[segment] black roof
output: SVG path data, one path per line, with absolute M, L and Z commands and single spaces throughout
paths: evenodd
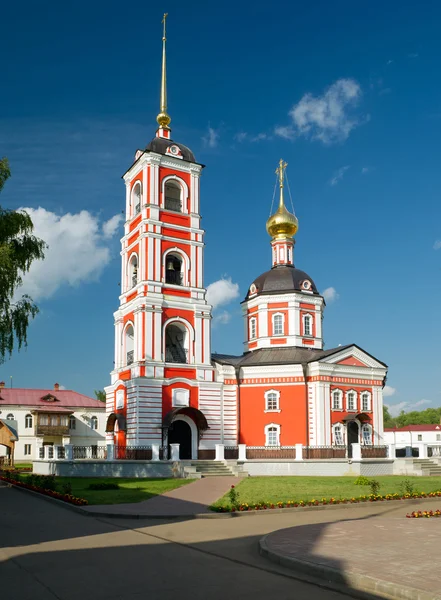
M 195 157 L 193 153 L 189 148 L 184 145 L 180 143 L 174 142 L 173 140 L 159 137 L 154 137 L 151 141 L 146 147 L 146 150 L 154 152 L 165 155 L 167 148 L 173 145 L 178 146 L 182 153 L 183 159 L 189 162 L 196 163 Z
M 300 364 L 314 362 L 352 347 L 358 348 L 379 362 L 386 367 L 388 366 L 374 357 L 355 344 L 350 344 L 326 350 L 298 347 L 276 348 L 263 348 L 248 352 L 240 356 L 236 356 L 221 354 L 212 354 L 212 361 L 222 364 L 229 364 L 233 366 L 247 366 L 287 364 Z
M 307 294 L 312 292 L 315 295 L 320 295 L 312 278 L 304 272 L 290 265 L 278 265 L 256 278 L 253 283 L 257 287 L 256 295 L 265 294 L 274 294 L 292 291 L 305 291 L 301 284 L 306 280 L 310 282 L 311 286 Z M 252 295 L 249 290 L 245 300 L 246 300 Z

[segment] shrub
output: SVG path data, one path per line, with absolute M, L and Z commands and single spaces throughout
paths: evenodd
M 357 485 L 365 486 L 370 485 L 370 479 L 364 476 L 360 476 L 355 480 L 354 484 Z
M 97 483 L 93 483 L 89 484 L 88 489 L 91 490 L 99 490 L 103 491 L 110 490 L 116 490 L 120 489 L 119 485 L 117 483 L 99 482 Z
M 71 495 L 72 493 L 72 487 L 70 482 L 67 482 L 62 485 L 62 493 L 66 495 Z
M 369 485 L 371 489 L 371 494 L 375 496 L 377 496 L 379 492 L 380 487 L 380 483 L 376 480 L 370 480 Z
M 228 493 L 228 496 L 230 500 L 232 508 L 236 509 L 235 510 L 239 508 L 239 495 L 234 485 L 232 485 Z
M 401 493 L 403 496 L 407 494 L 412 495 L 415 491 L 414 487 L 415 487 L 413 483 L 408 479 L 406 479 L 399 485 Z

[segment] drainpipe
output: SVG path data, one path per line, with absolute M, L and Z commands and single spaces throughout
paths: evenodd
M 235 368 L 235 372 L 237 384 L 237 443 L 240 444 L 240 364 L 238 367 L 236 364 Z
M 306 445 L 309 446 L 310 444 L 309 433 L 309 417 L 308 394 L 307 380 L 308 368 L 308 364 L 306 363 L 302 363 L 302 367 L 305 384 L 305 395 L 306 417 Z

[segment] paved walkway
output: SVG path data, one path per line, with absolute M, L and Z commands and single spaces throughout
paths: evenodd
M 240 479 L 233 477 L 211 477 L 203 478 L 173 490 L 138 503 L 105 505 L 97 505 L 81 507 L 89 512 L 106 516 L 120 516 L 165 518 L 170 517 L 185 517 L 198 514 L 214 514 L 207 507 L 213 503 L 221 497 L 230 489 L 231 485 L 237 485 Z
M 408 501 L 401 503 L 401 514 L 397 517 L 395 507 L 390 502 L 394 515 L 384 512 L 374 517 L 361 516 L 348 512 L 345 519 L 337 522 L 301 525 L 279 530 L 264 537 L 260 542 L 261 554 L 278 563 L 297 571 L 348 584 L 358 590 L 389 594 L 394 598 L 409 598 L 421 600 L 441 599 L 441 560 L 439 550 L 441 534 L 441 518 L 428 518 L 408 519 L 404 517 L 410 508 Z M 436 505 L 430 500 L 430 504 L 420 505 L 419 510 L 433 510 L 441 507 L 440 500 Z M 332 513 L 329 520 L 334 520 Z

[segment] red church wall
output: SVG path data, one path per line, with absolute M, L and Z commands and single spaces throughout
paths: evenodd
M 367 365 L 356 358 L 354 357 L 349 357 L 345 359 L 342 359 L 344 360 L 338 362 L 337 364 L 347 365 L 358 366 L 366 367 Z
M 371 417 L 371 420 L 366 422 L 372 425 L 373 423 L 374 413 L 372 405 L 373 391 L 371 387 L 346 385 L 330 385 L 331 403 L 332 408 L 332 392 L 335 390 L 341 390 L 343 393 L 343 410 L 331 410 L 331 423 L 332 425 L 339 422 L 344 418 L 348 416 L 354 417 L 358 414 L 364 412 Z M 357 392 L 357 407 L 356 411 L 346 411 L 346 392 L 351 390 Z M 371 411 L 362 411 L 361 402 L 361 394 L 368 391 L 371 395 Z
M 163 400 L 162 405 L 162 415 L 165 416 L 172 408 L 172 390 L 175 388 L 182 388 L 190 390 L 190 406 L 194 408 L 198 409 L 199 405 L 198 396 L 198 388 L 194 387 L 182 382 L 180 382 L 163 387 L 163 392 L 162 396 Z M 189 376 L 188 371 L 187 372 L 187 376 Z
M 278 386 L 274 383 L 274 386 L 249 387 L 240 387 L 240 443 L 252 446 L 265 446 L 265 426 L 271 423 L 280 424 L 280 445 L 293 445 L 297 443 L 306 444 L 306 408 L 305 385 L 290 385 Z M 265 412 L 265 392 L 272 389 L 280 391 L 279 412 Z

